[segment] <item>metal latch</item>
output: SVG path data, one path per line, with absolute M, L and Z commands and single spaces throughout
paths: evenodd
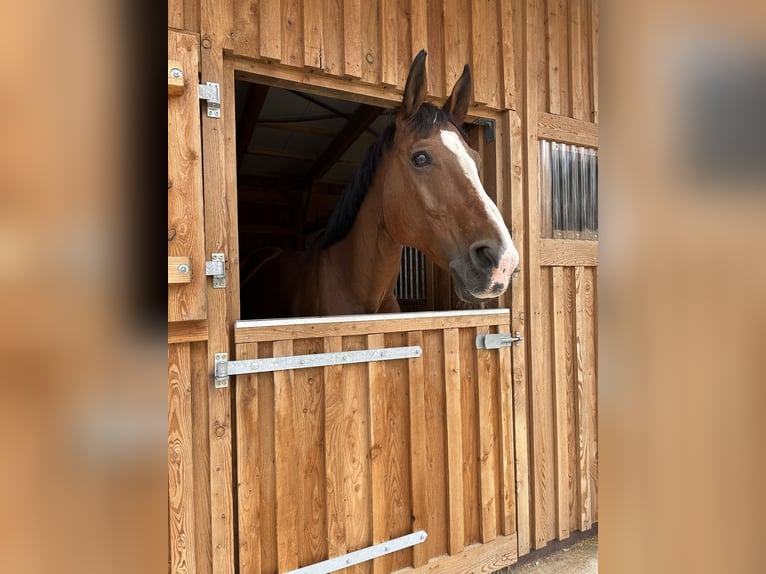
M 221 117 L 220 94 L 220 87 L 218 83 L 208 82 L 207 83 L 198 85 L 198 92 L 199 98 L 207 101 L 207 117 L 219 118 Z
M 213 288 L 225 288 L 227 285 L 226 281 L 225 258 L 223 253 L 212 253 L 212 261 L 206 261 L 205 264 L 206 276 L 213 276 Z
M 419 346 L 405 346 L 351 351 L 320 353 L 312 354 L 229 361 L 226 353 L 215 353 L 215 388 L 223 388 L 228 387 L 229 376 L 330 366 L 414 358 L 420 357 L 423 349 Z
M 502 333 L 494 334 L 478 335 L 476 339 L 476 349 L 497 349 L 503 347 L 510 347 L 512 344 L 518 346 L 523 339 L 518 331 L 512 335 L 509 333 Z

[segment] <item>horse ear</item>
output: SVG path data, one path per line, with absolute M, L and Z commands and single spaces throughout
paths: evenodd
M 426 69 L 425 62 L 427 54 L 425 50 L 421 50 L 417 55 L 412 63 L 406 83 L 402 103 L 400 110 L 400 116 L 404 118 L 408 118 L 412 116 L 417 112 L 424 100 L 426 92 Z
M 461 124 L 463 123 L 467 114 L 471 93 L 471 89 L 472 81 L 469 66 L 466 64 L 460 77 L 455 84 L 451 94 L 445 103 L 443 109 L 450 114 Z

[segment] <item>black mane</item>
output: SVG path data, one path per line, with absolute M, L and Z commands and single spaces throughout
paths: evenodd
M 372 183 L 381 160 L 390 148 L 395 136 L 396 123 L 392 122 L 368 150 L 364 160 L 352 179 L 342 193 L 330 217 L 321 241 L 321 249 L 327 248 L 345 237 L 352 227 L 358 212 L 369 188 Z M 424 137 L 430 132 L 434 125 L 442 126 L 449 123 L 456 126 L 465 139 L 465 133 L 453 117 L 443 110 L 429 103 L 423 103 L 417 112 L 408 122 L 408 129 L 413 130 L 418 137 Z

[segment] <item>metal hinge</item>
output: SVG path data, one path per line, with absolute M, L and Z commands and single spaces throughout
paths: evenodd
M 225 264 L 225 258 L 223 253 L 212 253 L 212 261 L 206 261 L 205 264 L 206 276 L 213 276 L 213 288 L 224 288 L 227 286 Z
M 509 333 L 478 335 L 476 339 L 476 349 L 497 349 L 503 347 L 510 347 L 512 344 L 518 346 L 523 339 L 518 331 L 512 335 Z
M 322 562 L 299 568 L 291 571 L 286 574 L 326 574 L 350 567 L 391 553 L 423 543 L 428 535 L 423 529 L 403 536 L 342 555 L 331 558 Z
M 478 118 L 472 123 L 476 125 L 481 125 L 485 127 L 485 143 L 490 143 L 496 140 L 495 130 L 495 120 L 491 119 L 483 118 Z
M 420 357 L 422 353 L 422 348 L 418 346 L 406 346 L 364 350 L 310 354 L 234 361 L 229 361 L 226 353 L 215 353 L 215 388 L 228 388 L 229 377 L 233 375 L 249 374 L 339 365 Z
M 206 100 L 207 104 L 207 117 L 219 118 L 221 117 L 220 94 L 220 87 L 218 83 L 208 82 L 207 83 L 198 85 L 198 94 L 200 99 Z

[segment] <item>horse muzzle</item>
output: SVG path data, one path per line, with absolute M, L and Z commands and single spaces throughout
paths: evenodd
M 476 304 L 499 296 L 504 293 L 510 284 L 511 277 L 519 262 L 519 253 L 512 242 L 476 241 L 469 247 L 468 254 L 460 257 L 450 262 L 449 267 L 452 273 L 455 290 L 459 298 L 466 302 Z

